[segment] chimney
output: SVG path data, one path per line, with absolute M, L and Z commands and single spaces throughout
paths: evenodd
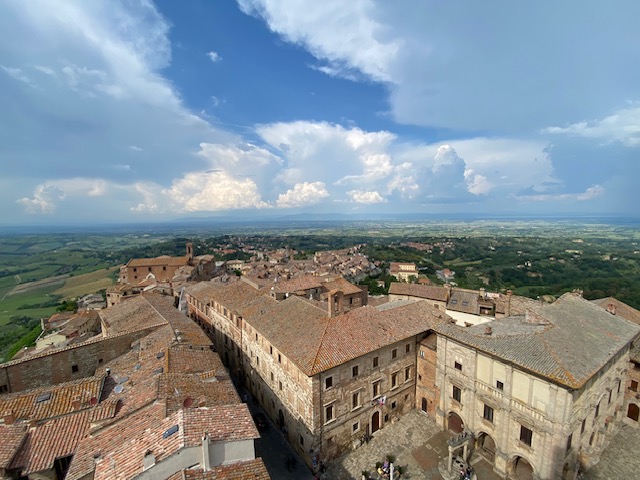
M 331 319 L 334 315 L 334 307 L 333 309 L 334 297 L 335 291 L 329 291 L 327 295 L 327 301 L 328 315 Z
M 486 326 L 485 327 L 485 332 L 484 330 L 485 335 L 491 335 L 492 333 L 492 327 L 488 325 Z
M 80 409 L 81 405 L 81 399 L 80 395 L 75 395 L 72 400 L 72 407 L 74 411 L 76 411 Z
M 207 471 L 211 470 L 209 449 L 210 441 L 207 433 L 205 432 L 202 438 L 202 455 L 203 459 L 202 464 L 203 471 Z
M 479 290 L 479 294 L 482 299 L 486 298 L 486 292 L 485 288 L 480 288 Z
M 613 315 L 616 315 L 616 307 L 614 304 L 610 303 L 609 303 L 606 308 L 607 312 L 608 312 Z

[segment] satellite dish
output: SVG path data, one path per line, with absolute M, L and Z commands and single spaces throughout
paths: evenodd
M 124 389 L 124 387 L 123 386 L 119 384 L 114 388 L 114 392 L 117 394 L 121 394 Z

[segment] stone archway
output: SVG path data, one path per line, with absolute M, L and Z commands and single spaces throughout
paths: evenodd
M 531 465 L 524 457 L 516 456 L 512 461 L 512 465 L 511 470 L 513 478 L 519 480 L 534 480 L 534 475 L 533 468 Z
M 448 416 L 447 423 L 447 429 L 455 433 L 461 433 L 464 428 L 464 423 L 462 419 L 458 414 L 454 412 L 450 412 Z
M 637 422 L 639 421 L 640 413 L 640 409 L 637 405 L 633 403 L 629 403 L 628 407 L 627 416 L 629 418 Z
M 374 412 L 371 418 L 371 432 L 372 434 L 376 432 L 376 431 L 380 429 L 380 413 L 381 412 L 378 411 Z
M 477 438 L 476 443 L 476 447 L 481 454 L 490 462 L 493 463 L 495 458 L 496 448 L 495 442 L 492 437 L 488 434 L 483 432 Z

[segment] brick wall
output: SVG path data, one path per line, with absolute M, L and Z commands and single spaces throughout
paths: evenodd
M 146 335 L 157 327 L 152 327 L 144 330 L 96 340 L 93 340 L 62 349 L 43 356 L 10 362 L 0 365 L 0 391 L 4 390 L 3 385 L 7 388 L 8 392 L 14 392 L 66 382 L 94 375 L 96 371 L 100 366 L 129 351 L 133 342 Z

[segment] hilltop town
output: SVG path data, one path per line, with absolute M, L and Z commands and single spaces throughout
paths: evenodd
M 345 249 L 317 252 L 309 259 L 298 259 L 293 248 L 266 250 L 246 246 L 246 259 L 219 260 L 234 247 L 199 256 L 188 242 L 183 255 L 131 259 L 120 268 L 118 283 L 101 296 L 80 299 L 78 312 L 60 313 L 42 321 L 43 333 L 34 347 L 26 348 L 0 368 L 0 478 L 87 478 L 256 479 L 280 478 L 258 454 L 255 445 L 267 424 L 272 424 L 311 474 L 327 479 L 326 467 L 417 411 L 449 436 L 442 446 L 442 473 L 452 472 L 452 461 L 470 462 L 471 453 L 489 464 L 497 478 L 573 479 L 595 466 L 623 424 L 638 428 L 640 405 L 637 394 L 640 377 L 640 312 L 610 296 L 587 301 L 578 290 L 545 301 L 502 292 L 457 287 L 451 270 L 436 272 L 443 284 L 431 283 L 412 262 L 391 262 L 386 272 L 382 262 L 369 260 L 359 244 Z M 360 280 L 382 274 L 394 277 L 385 295 L 373 295 Z M 436 245 L 414 244 L 411 248 L 447 250 L 453 246 L 445 242 Z

